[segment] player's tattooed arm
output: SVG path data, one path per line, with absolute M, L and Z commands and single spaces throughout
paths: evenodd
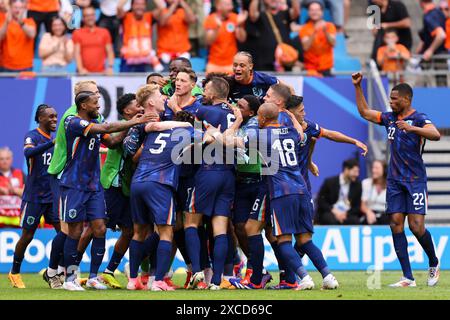
M 114 149 L 118 147 L 123 141 L 126 136 L 127 132 L 125 131 L 123 131 L 115 135 L 109 135 L 105 136 L 102 138 L 102 142 L 110 149 Z
M 238 107 L 227 102 L 227 104 L 233 112 L 235 117 L 235 120 L 232 125 L 228 129 L 224 131 L 223 135 L 226 136 L 234 136 L 241 126 L 243 121 L 242 113 Z
M 222 134 L 220 131 L 220 124 L 218 128 L 217 128 L 207 123 L 206 128 L 206 135 L 212 137 L 217 143 L 222 144 L 227 147 L 231 147 L 244 148 L 245 146 L 244 138 L 240 137 Z M 208 141 L 208 137 L 206 137 L 204 141 Z
M 91 124 L 91 128 L 89 130 L 90 134 L 105 133 L 110 133 L 123 131 L 128 129 L 136 125 L 154 121 L 160 117 L 152 113 L 148 113 L 146 114 L 138 114 L 131 119 L 127 121 L 123 121 L 108 123 L 95 124 Z
M 356 98 L 356 102 L 358 111 L 363 118 L 374 123 L 379 124 L 380 122 L 380 112 L 370 109 L 364 96 L 364 94 L 362 89 L 361 84 L 363 77 L 361 73 L 357 72 L 352 74 L 352 81 L 355 87 Z
M 315 176 L 318 177 L 319 175 L 319 169 L 317 165 L 312 161 L 312 155 L 314 151 L 316 142 L 316 139 L 314 138 L 313 137 L 309 146 L 308 155 L 308 168 L 311 173 Z
M 401 120 L 396 122 L 397 127 L 401 130 L 405 131 L 406 132 L 411 132 L 423 137 L 429 140 L 435 141 L 439 141 L 440 139 L 440 134 L 436 127 L 432 124 L 427 124 L 423 127 L 413 126 L 409 124 L 405 121 Z
M 340 132 L 336 131 L 329 130 L 322 128 L 322 137 L 324 137 L 328 139 L 333 141 L 342 143 L 353 144 L 355 145 L 363 151 L 362 154 L 364 156 L 366 155 L 368 151 L 368 147 L 363 143 L 356 139 L 350 137 Z
M 174 121 L 164 121 L 162 122 L 154 122 L 148 123 L 145 127 L 145 132 L 160 131 L 170 130 L 171 129 L 185 127 L 192 127 L 191 123 L 186 122 Z

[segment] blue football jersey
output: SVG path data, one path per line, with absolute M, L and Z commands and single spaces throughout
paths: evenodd
M 260 99 L 262 103 L 263 99 L 271 85 L 276 84 L 278 81 L 276 77 L 260 72 L 254 71 L 252 79 L 248 85 L 241 84 L 234 82 L 230 89 L 230 99 L 235 102 L 242 98 L 246 95 L 253 95 Z
M 427 181 L 426 170 L 423 162 L 422 155 L 426 139 L 414 133 L 408 133 L 397 128 L 396 121 L 403 120 L 413 126 L 421 127 L 432 123 L 426 114 L 415 112 L 402 119 L 398 118 L 397 114 L 390 112 L 380 113 L 379 120 L 379 124 L 386 128 L 390 151 L 390 157 L 388 169 L 388 179 L 407 182 L 411 182 L 418 181 L 423 182 Z
M 77 116 L 71 116 L 66 118 L 65 122 L 65 126 L 67 145 L 67 161 L 65 167 L 60 175 L 60 185 L 71 188 L 83 191 L 101 191 L 100 178 L 100 161 L 99 152 L 101 139 L 107 135 L 97 134 L 91 134 L 89 131 L 93 124 L 98 123 L 97 120 L 86 121 Z
M 301 173 L 305 181 L 309 191 L 311 190 L 310 179 L 309 181 L 308 164 L 308 157 L 310 145 L 313 138 L 319 138 L 321 135 L 321 127 L 316 123 L 312 122 L 308 120 L 304 121 L 308 124 L 304 132 L 304 138 L 302 142 L 301 140 L 300 147 L 298 153 L 298 160 Z
M 245 139 L 247 149 L 255 148 L 255 141 L 257 141 L 257 148 L 262 158 L 263 166 L 263 174 L 267 176 L 268 187 L 271 199 L 278 198 L 286 195 L 295 194 L 308 194 L 305 182 L 301 174 L 297 156 L 300 145 L 300 137 L 298 133 L 293 127 L 278 126 L 270 126 L 263 129 L 248 131 L 253 131 Z
M 278 123 L 282 126 L 293 127 L 293 123 L 291 119 L 288 114 L 284 111 L 280 111 L 279 114 L 278 119 Z
M 52 137 L 38 128 L 27 133 L 24 142 L 24 150 L 27 166 L 27 178 L 22 198 L 24 201 L 36 203 L 52 203 L 53 199 L 50 187 L 50 175 L 47 171 L 52 157 L 54 146 Z
M 134 174 L 132 183 L 152 181 L 171 186 L 175 189 L 177 188 L 180 169 L 180 165 L 182 160 L 181 154 L 184 149 L 189 146 L 192 142 L 195 130 L 191 127 L 186 128 L 178 128 L 157 132 L 148 132 L 144 140 L 142 153 L 140 157 L 139 162 Z
M 235 119 L 233 111 L 224 103 L 210 106 L 204 105 L 199 106 L 195 112 L 196 118 L 199 121 L 205 122 L 217 128 L 220 124 L 221 133 L 227 129 L 234 123 Z M 229 170 L 234 168 L 234 164 L 226 163 L 226 158 L 234 160 L 234 151 L 230 148 L 220 148 L 221 154 L 216 156 L 214 150 L 210 154 L 205 152 L 203 155 L 201 168 L 205 170 Z M 226 156 L 226 152 L 229 152 L 228 157 Z M 206 159 L 206 157 L 211 157 L 211 159 Z M 209 148 L 207 145 L 204 149 Z M 213 161 L 217 159 L 221 161 Z
M 190 113 L 194 115 L 199 106 L 203 105 L 202 104 L 200 99 L 196 97 L 192 97 L 192 103 L 182 108 L 182 110 Z M 163 114 L 161 118 L 162 121 L 174 120 L 175 119 L 175 115 L 172 110 L 168 106 L 168 100 L 166 100 L 165 105 L 165 109 Z

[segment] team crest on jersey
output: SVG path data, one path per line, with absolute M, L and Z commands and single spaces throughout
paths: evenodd
M 75 209 L 70 209 L 68 213 L 69 217 L 72 219 L 74 219 L 77 215 L 77 210 Z
M 253 87 L 252 89 L 253 95 L 257 96 L 258 97 L 262 97 L 263 95 L 263 89 L 257 87 Z
M 27 224 L 29 225 L 33 225 L 35 221 L 35 218 L 31 216 L 27 217 Z
M 408 125 L 412 126 L 413 124 L 413 120 L 407 120 L 405 121 Z
M 236 31 L 235 30 L 235 26 L 234 24 L 230 22 L 230 24 L 229 22 L 226 26 L 226 30 L 231 33 L 232 32 Z
M 304 133 L 304 137 L 302 141 L 300 142 L 300 146 L 303 147 L 305 146 L 308 139 L 308 137 L 306 133 Z
M 86 127 L 90 124 L 89 123 L 87 120 L 81 120 L 80 123 L 81 126 Z

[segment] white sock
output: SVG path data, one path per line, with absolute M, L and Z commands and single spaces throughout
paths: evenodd
M 57 275 L 57 271 L 56 269 L 48 268 L 47 270 L 47 274 L 49 277 L 53 277 Z
M 114 272 L 106 268 L 104 272 L 105 273 L 114 274 Z
M 65 267 L 63 266 L 58 265 L 57 273 L 60 274 L 61 273 L 65 273 Z

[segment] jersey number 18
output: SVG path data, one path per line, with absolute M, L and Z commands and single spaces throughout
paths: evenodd
M 295 151 L 295 144 L 293 140 L 291 139 L 286 139 L 281 142 L 278 138 L 272 145 L 272 149 L 278 150 L 279 154 L 281 163 L 283 167 L 289 166 L 293 166 L 297 165 L 297 161 Z

